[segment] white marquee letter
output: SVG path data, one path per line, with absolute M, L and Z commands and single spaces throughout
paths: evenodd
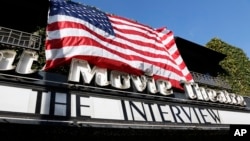
M 68 78 L 68 81 L 77 82 L 81 81 L 80 80 L 80 74 L 84 75 L 83 76 L 84 83 L 85 83 L 89 84 L 93 78 L 96 73 L 95 81 L 97 85 L 101 86 L 105 86 L 109 85 L 108 79 L 107 78 L 108 74 L 107 73 L 107 69 L 101 68 L 94 66 L 92 70 L 91 69 L 87 61 L 83 60 L 76 59 L 72 59 L 70 70 Z
M 215 90 L 211 89 L 206 89 L 208 96 L 210 100 L 210 101 L 215 102 L 217 101 L 217 97 L 216 99 L 217 95 L 217 94 Z
M 239 95 L 236 96 L 237 102 L 237 104 L 242 106 L 246 106 L 246 102 L 244 100 L 243 96 Z
M 147 80 L 146 76 L 142 75 L 143 76 L 131 75 L 132 80 L 135 87 L 137 91 L 141 92 L 145 90 L 147 85 Z
M 200 89 L 202 96 L 205 101 L 209 101 L 209 97 L 208 96 L 205 88 L 204 87 L 200 87 Z
M 37 61 L 39 56 L 38 56 L 37 52 L 28 50 L 24 50 L 21 56 L 16 68 L 16 72 L 22 74 L 28 74 L 36 72 L 38 70 L 35 70 L 31 69 L 33 62 L 33 61 Z
M 221 103 L 226 103 L 226 98 L 223 91 L 217 91 L 217 101 L 219 101 Z
M 192 87 L 192 83 L 186 82 L 181 81 L 181 84 L 182 82 L 184 84 L 184 88 L 186 96 L 191 99 L 196 99 L 197 97 L 194 92 Z
M 152 94 L 154 94 L 158 92 L 156 86 L 155 80 L 152 78 L 147 78 L 148 81 L 147 84 L 148 91 Z
M 123 72 L 115 71 L 111 71 L 110 79 L 111 81 L 111 85 L 116 88 L 121 89 L 126 89 L 130 88 L 130 78 L 129 74 Z
M 159 92 L 161 93 L 159 94 L 165 95 L 169 95 L 173 94 L 173 92 L 171 88 L 172 88 L 172 86 L 170 82 L 165 80 L 159 79 L 157 80 L 156 81 L 157 87 Z
M 16 54 L 17 53 L 13 50 L 0 50 L 0 70 L 5 70 L 3 71 L 8 70 L 12 70 L 16 67 L 12 65 L 14 61 Z

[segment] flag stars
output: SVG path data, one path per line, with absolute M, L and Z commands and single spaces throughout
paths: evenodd
M 105 31 L 110 34 L 114 34 L 114 32 L 111 24 L 108 18 L 105 13 L 98 9 L 97 8 L 86 5 L 78 4 L 73 2 L 59 1 L 53 1 L 52 3 L 55 8 L 51 11 L 50 15 L 62 14 L 65 15 L 72 16 L 79 19 L 84 20 L 88 22 L 96 27 L 101 29 Z

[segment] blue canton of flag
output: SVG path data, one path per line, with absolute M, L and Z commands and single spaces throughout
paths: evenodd
M 104 12 L 101 11 L 94 7 L 86 5 L 82 5 L 71 1 L 59 0 L 51 0 L 52 2 L 52 4 L 50 10 L 49 16 L 58 15 L 63 15 L 70 16 L 81 19 L 93 25 L 97 28 L 101 29 L 108 33 L 112 35 L 114 35 L 114 31 L 110 22 L 110 21 Z

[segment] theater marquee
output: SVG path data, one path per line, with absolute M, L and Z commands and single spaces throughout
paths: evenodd
M 142 128 L 153 128 L 151 127 L 163 128 L 167 126 L 176 127 L 183 127 L 212 126 L 221 127 L 232 124 L 250 124 L 249 102 L 248 98 L 222 90 L 217 90 L 201 87 L 194 83 L 181 82 L 184 88 L 184 93 L 174 92 L 170 82 L 161 79 L 155 80 L 149 76 L 137 76 L 122 72 L 109 70 L 95 66 L 91 67 L 87 61 L 73 59 L 71 64 L 69 76 L 63 76 L 31 69 L 33 62 L 37 60 L 38 56 L 35 51 L 24 51 L 16 67 L 12 65 L 16 55 L 14 50 L 0 50 L 0 66 L 1 70 L 0 75 L 0 117 L 1 121 L 16 122 L 23 122 L 39 124 L 41 122 L 49 122 L 72 125 L 93 126 L 112 126 Z
M 79 82 L 81 75 L 83 80 L 84 84 L 89 84 L 95 78 L 95 84 L 102 87 L 109 86 L 117 89 L 126 90 L 131 88 L 133 82 L 134 91 L 138 92 L 142 92 L 146 90 L 151 94 L 159 94 L 163 95 L 168 96 L 173 94 L 171 82 L 162 79 L 154 80 L 152 77 L 143 75 L 140 76 L 136 75 L 131 75 L 127 73 L 113 70 L 109 73 L 106 68 L 102 68 L 95 66 L 91 68 L 87 61 L 84 60 L 72 59 L 69 76 L 68 77 L 68 82 Z M 225 90 L 220 90 L 208 89 L 200 87 L 195 83 L 191 83 L 181 82 L 179 83 L 183 83 L 186 94 L 188 98 L 193 99 L 212 102 L 218 102 L 222 103 L 235 105 L 246 106 L 246 102 L 245 102 L 243 97 L 239 95 L 233 93 L 229 93 Z M 12 65 L 14 61 L 17 53 L 13 50 L 0 50 L 0 65 L 1 71 L 6 71 L 15 69 L 16 73 L 23 74 L 30 74 L 38 71 L 31 69 L 34 61 L 37 61 L 38 57 L 39 57 L 36 51 L 32 51 L 24 50 L 18 62 L 16 67 Z
M 124 124 L 124 121 L 130 122 L 145 122 L 153 124 L 166 123 L 195 124 L 199 124 L 210 125 L 217 124 L 221 125 L 226 124 L 250 124 L 250 114 L 246 111 L 240 111 L 218 108 L 207 106 L 193 105 L 161 101 L 143 100 L 112 97 L 108 98 L 95 96 L 86 95 L 80 92 L 67 93 L 65 92 L 47 91 L 24 88 L 19 88 L 7 86 L 0 86 L 2 92 L 0 95 L 0 110 L 3 111 L 13 113 L 21 113 L 41 115 L 52 117 L 67 117 L 69 122 L 75 118 L 80 123 L 86 120 L 95 120 L 100 119 L 104 123 L 110 121 L 120 121 Z

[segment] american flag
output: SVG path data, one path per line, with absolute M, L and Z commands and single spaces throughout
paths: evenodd
M 59 0 L 50 0 L 50 5 L 47 28 L 46 48 L 45 52 L 46 58 L 45 71 L 71 62 L 72 58 L 87 60 L 90 64 L 94 65 L 112 70 L 117 70 L 137 75 L 149 75 L 156 79 L 163 79 L 171 82 L 173 87 L 183 89 L 180 84 L 180 80 L 188 81 L 193 81 L 192 77 L 181 56 L 176 46 L 174 38 L 173 32 L 164 27 L 164 28 L 155 29 L 132 20 L 111 14 L 108 14 L 94 7 L 77 3 L 71 1 Z

